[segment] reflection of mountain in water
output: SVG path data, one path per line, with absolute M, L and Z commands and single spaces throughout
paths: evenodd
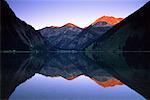
M 108 73 L 99 66 L 86 56 L 82 53 L 57 53 L 47 58 L 47 60 L 48 62 L 43 66 L 39 73 L 43 74 L 44 75 L 54 77 L 61 76 L 65 78 L 66 79 L 71 80 L 81 75 L 85 75 L 96 80 L 97 81 L 104 82 L 108 80 L 114 80 L 115 82 L 115 78 L 112 75 Z
M 122 59 L 126 59 L 130 57 L 129 56 L 123 57 L 121 57 L 117 55 L 113 55 L 107 54 L 103 56 L 99 56 L 99 54 L 91 54 L 91 59 L 84 54 L 82 53 L 54 53 L 52 54 L 32 55 L 14 54 L 16 55 L 8 54 L 2 54 L 2 84 L 2 98 L 8 98 L 17 86 L 31 77 L 36 73 L 39 73 L 47 76 L 54 77 L 60 76 L 63 77 L 68 80 L 72 80 L 77 77 L 81 75 L 85 75 L 89 77 L 93 80 L 98 84 L 104 87 L 114 86 L 117 85 L 121 85 L 122 83 L 121 82 L 125 83 L 127 85 L 143 95 L 143 96 L 148 97 L 148 91 L 149 87 L 148 83 L 150 78 L 148 72 L 149 71 L 147 68 L 143 69 L 144 68 L 137 69 L 136 68 L 127 65 L 131 65 L 128 60 L 123 60 L 124 62 L 123 61 L 122 63 Z M 143 79 L 147 77 L 147 81 Z M 98 60 L 99 57 L 103 59 Z M 143 87 L 146 86 L 145 88 Z
M 104 69 L 108 71 L 107 72 L 111 73 L 114 77 L 118 79 L 122 82 L 127 85 L 131 88 L 133 89 L 144 96 L 144 97 L 149 98 L 150 98 L 150 79 L 150 72 L 149 74 L 150 68 L 150 63 L 149 61 L 150 57 L 150 53 L 138 52 L 132 52 L 128 53 L 122 52 L 108 52 L 106 53 L 92 53 L 89 57 L 99 64 L 101 65 L 99 66 L 103 66 Z
M 32 57 L 29 56 L 31 55 L 17 54 L 2 54 L 2 68 L 1 73 L 2 71 L 1 89 L 2 93 L 1 91 L 1 98 L 3 99 L 7 99 L 15 89 L 18 85 L 25 81 L 29 78 L 33 76 L 37 71 L 38 73 L 42 64 L 42 60 L 32 58 Z
M 100 83 L 101 82 L 103 83 L 109 81 L 107 80 L 112 80 L 115 82 L 112 84 L 106 84 L 109 86 L 119 85 L 122 83 L 116 79 L 110 74 L 108 73 L 87 57 L 83 54 L 79 53 L 55 53 L 54 54 L 42 55 L 35 56 L 20 54 L 14 54 L 16 55 L 8 54 L 2 54 L 2 76 L 6 76 L 4 77 L 2 77 L 2 98 L 8 98 L 17 86 L 31 77 L 36 73 L 40 73 L 47 76 L 54 77 L 60 76 L 63 77 L 68 80 L 71 80 L 81 75 L 85 75 L 91 78 L 95 81 Z M 104 84 L 100 84 L 100 85 L 105 87 L 105 85 Z

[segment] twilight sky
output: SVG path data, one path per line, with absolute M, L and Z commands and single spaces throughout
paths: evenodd
M 39 29 L 43 28 L 47 26 L 61 26 L 69 22 L 72 23 L 73 23 L 81 27 L 85 27 L 89 25 L 93 22 L 98 18 L 104 15 L 108 16 L 121 17 L 125 18 L 126 17 L 141 7 L 147 2 L 150 0 L 7 0 L 8 3 L 12 9 L 18 17 L 34 27 L 35 29 Z

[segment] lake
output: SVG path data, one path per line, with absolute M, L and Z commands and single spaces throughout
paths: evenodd
M 145 100 L 149 98 L 150 80 L 150 75 L 149 71 L 150 71 L 149 57 L 149 53 L 100 53 L 102 52 L 96 53 L 91 53 L 85 52 L 79 53 L 75 52 L 71 53 L 63 52 L 55 52 L 51 53 L 26 54 L 18 54 L 11 54 L 7 53 L 2 55 L 2 71 L 1 69 L 2 77 L 2 87 L 1 89 L 2 93 L 1 97 L 11 100 Z

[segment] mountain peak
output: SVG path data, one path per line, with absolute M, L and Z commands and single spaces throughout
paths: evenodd
M 59 28 L 59 26 L 50 26 L 50 28 Z
M 78 26 L 71 23 L 66 23 L 68 24 L 62 25 L 65 26 L 74 27 L 78 27 Z
M 95 24 L 99 22 L 106 22 L 111 25 L 117 24 L 118 23 L 124 19 L 122 18 L 116 18 L 112 16 L 103 16 L 99 18 L 92 24 Z

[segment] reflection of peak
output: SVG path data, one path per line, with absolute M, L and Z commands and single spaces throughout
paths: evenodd
M 46 76 L 54 77 L 59 76 L 64 78 L 69 81 L 72 81 L 76 79 L 82 75 L 83 75 L 90 78 L 92 81 L 94 77 L 94 79 L 99 81 L 102 82 L 110 80 L 115 79 L 115 78 L 101 67 L 86 56 L 85 54 L 81 53 L 56 53 L 58 54 L 48 55 L 46 56 L 49 57 L 45 59 L 48 60 L 44 62 L 47 62 L 43 68 L 41 68 L 40 73 Z
M 122 18 L 116 18 L 112 16 L 103 16 L 99 18 L 92 24 L 95 24 L 99 22 L 107 22 L 109 24 L 113 25 L 118 23 L 124 19 Z
M 114 78 L 113 79 L 111 78 L 104 81 L 99 81 L 94 78 L 90 78 L 89 76 L 85 76 L 87 77 L 94 81 L 99 85 L 105 88 L 110 87 L 112 87 L 118 85 L 123 85 L 123 83 L 118 80 Z M 79 75 L 75 76 L 71 76 L 64 79 L 70 80 L 73 80 L 81 76 L 82 75 Z
M 78 26 L 71 23 L 68 23 L 62 26 L 74 27 L 78 27 Z
M 103 82 L 97 80 L 93 78 L 91 79 L 94 80 L 96 83 L 105 88 L 108 87 L 112 87 L 118 85 L 123 85 L 123 83 L 116 79 L 110 79 Z
M 104 81 L 100 81 L 94 78 L 90 78 L 91 77 L 84 75 L 87 77 L 94 81 L 99 85 L 105 88 L 110 87 L 112 87 L 118 85 L 123 85 L 123 83 L 118 80 L 114 78 L 109 77 L 111 78 Z M 82 75 L 76 75 L 74 76 L 70 76 L 64 79 L 70 80 L 72 80 L 76 79 Z M 101 77 L 100 75 L 99 77 Z
M 64 78 L 68 80 L 72 80 L 78 77 L 78 76 L 71 76 L 72 77 Z M 79 75 L 80 76 L 80 75 Z

